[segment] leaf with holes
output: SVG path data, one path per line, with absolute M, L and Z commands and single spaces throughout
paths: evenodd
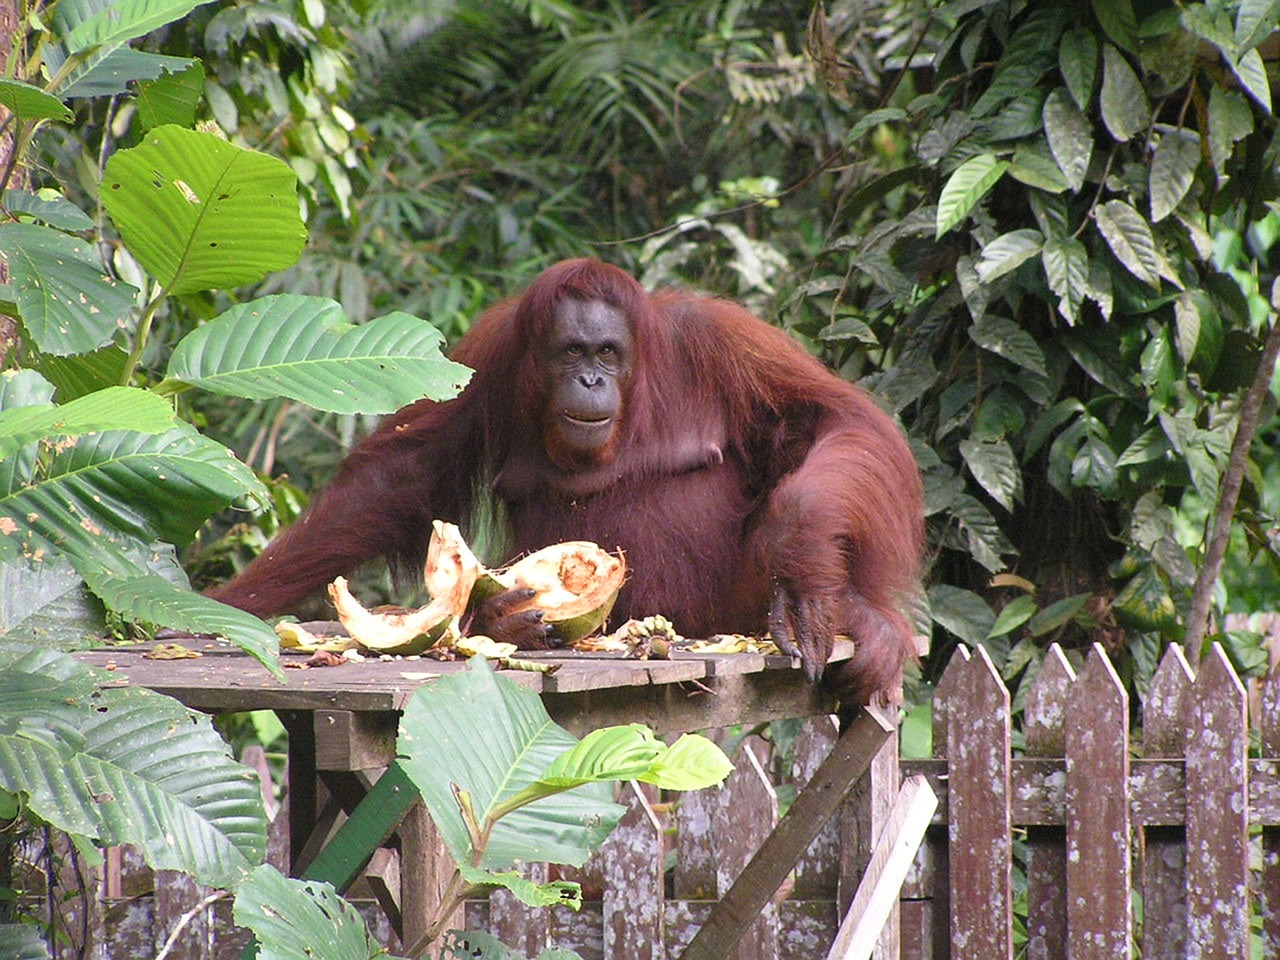
M 470 377 L 470 369 L 442 357 L 440 350 L 444 337 L 429 323 L 399 311 L 358 326 L 348 324 L 340 304 L 324 298 L 277 294 L 236 306 L 186 336 L 173 351 L 166 377 L 221 394 L 256 399 L 288 397 L 320 409 L 341 413 L 390 413 L 425 396 L 437 400 L 454 397 Z
M 1092 154 L 1094 141 L 1088 122 L 1065 88 L 1059 88 L 1050 92 L 1045 102 L 1043 119 L 1050 150 L 1071 191 L 1078 191 L 1084 182 Z
M 228 289 L 259 281 L 270 272 L 293 265 L 301 252 L 306 233 L 299 214 L 295 175 L 287 164 L 275 158 L 236 146 L 214 135 L 165 124 L 147 133 L 139 146 L 117 152 L 108 160 L 101 188 L 102 201 L 132 254 L 169 294 L 193 293 L 210 289 Z
M 1160 267 L 1153 236 L 1148 222 L 1135 210 L 1123 201 L 1112 200 L 1099 205 L 1093 213 L 1099 230 L 1118 260 L 1136 277 L 1153 286 L 1158 286 Z
M 954 171 L 942 189 L 938 201 L 936 215 L 936 236 L 940 237 L 965 219 L 981 199 L 998 181 L 1009 164 L 991 154 L 982 154 L 966 161 Z
M 1175 210 L 1192 186 L 1201 156 L 1201 143 L 1199 135 L 1182 127 L 1163 132 L 1153 155 L 1149 178 L 1149 189 L 1152 222 L 1158 222 Z

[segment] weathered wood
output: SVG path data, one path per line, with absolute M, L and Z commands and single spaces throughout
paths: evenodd
M 1180 957 L 1185 955 L 1186 917 L 1186 833 L 1182 826 L 1149 826 L 1143 828 L 1143 854 L 1141 868 L 1144 914 L 1142 941 L 1144 957 Z M 1147 691 L 1143 714 L 1143 751 L 1146 758 L 1182 757 L 1185 743 L 1185 703 L 1194 677 L 1180 645 L 1171 644 L 1166 651 Z
M 835 821 L 829 821 L 822 828 L 796 864 L 794 884 L 791 897 L 798 900 L 819 899 L 833 899 L 839 876 L 839 829 Z M 839 731 L 834 716 L 813 717 L 805 722 L 793 748 L 793 783 L 797 792 L 803 791 L 830 752 L 839 736 Z
M 523 903 L 507 890 L 495 889 L 490 895 L 490 926 L 494 935 L 521 957 L 535 957 L 550 946 L 551 914 L 547 909 L 531 907 Z M 549 878 L 548 864 L 535 862 L 518 869 L 526 879 L 539 884 L 546 883 Z
M 914 777 L 904 783 L 884 824 L 867 869 L 828 954 L 828 960 L 866 960 L 883 944 L 882 929 L 896 913 L 899 890 L 924 836 L 937 801 L 924 777 Z
M 726 802 L 717 812 L 719 820 L 714 839 L 718 895 L 726 896 L 753 856 L 772 832 L 777 822 L 777 796 L 759 758 L 767 746 L 757 737 L 748 737 L 740 745 L 734 771 L 725 782 Z M 771 895 L 741 934 L 737 947 L 727 955 L 737 960 L 776 960 L 778 949 L 778 927 L 777 910 Z
M 839 822 L 841 852 L 837 904 L 840 917 L 846 914 L 857 890 L 861 889 L 872 861 L 873 853 L 891 816 L 899 790 L 898 744 L 896 737 L 887 741 L 876 754 L 865 775 L 860 778 L 841 807 Z M 888 924 L 883 924 L 875 952 L 877 960 L 896 958 L 900 952 L 898 911 L 894 902 Z M 896 712 L 873 706 L 866 709 L 879 715 L 885 723 L 897 727 Z
M 1129 891 L 1131 887 L 1130 814 L 1125 792 L 1128 782 L 1128 697 L 1103 648 L 1096 643 L 1077 681 L 1073 684 L 1068 702 L 1066 729 L 1067 815 L 1068 951 L 1073 960 L 1114 960 L 1130 956 L 1132 927 Z
M 1026 847 L 1027 867 L 1027 960 L 1065 960 L 1067 936 L 1065 829 L 1057 826 L 1032 826 L 1027 829 Z M 1028 756 L 1063 756 L 1065 751 L 1065 718 L 1070 690 L 1076 678 L 1060 646 L 1055 643 L 1050 646 L 1027 695 L 1024 715 L 1025 751 Z
M 603 955 L 620 960 L 665 960 L 664 873 L 664 853 L 663 830 L 643 792 L 633 782 L 621 785 L 619 801 L 628 808 L 618 826 L 601 847 L 597 855 L 603 870 Z
M 376 713 L 326 709 L 314 711 L 313 718 L 315 741 L 315 764 L 318 771 L 350 771 L 386 767 L 395 759 L 397 728 L 397 719 L 394 713 L 380 712 Z
M 947 699 L 948 778 L 952 789 L 950 808 L 950 874 L 951 940 L 953 955 L 959 958 L 981 957 L 985 960 L 1012 960 L 1012 874 L 1010 820 L 1010 704 L 1008 691 L 983 648 L 976 648 Z
M 1267 822 L 1263 820 L 1261 879 L 1259 890 L 1259 905 L 1262 918 L 1263 956 L 1269 960 L 1280 958 L 1280 825 L 1280 821 Z M 1273 669 L 1261 689 L 1259 718 L 1261 749 L 1264 757 L 1280 757 L 1280 672 Z M 1280 642 L 1274 635 L 1270 649 L 1273 657 L 1280 653 Z M 1256 785 L 1260 778 L 1251 776 L 1251 787 Z M 1280 631 L 1279 617 L 1272 630 Z
M 203 887 L 187 874 L 163 870 L 155 872 L 155 949 L 158 954 L 172 936 L 173 943 L 168 956 L 174 960 L 217 960 L 218 947 L 214 940 L 211 903 L 205 902 L 211 892 L 210 888 Z
M 1200 960 L 1225 960 L 1249 956 L 1248 840 L 1248 735 L 1245 693 L 1219 644 L 1215 644 L 1200 665 L 1187 710 L 1186 774 L 1187 780 L 1187 944 L 1190 957 Z
M 893 728 L 881 718 L 864 711 L 837 742 L 831 753 L 802 793 L 798 794 L 791 808 L 715 908 L 682 955 L 687 960 L 711 960 L 725 956 L 749 923 L 774 894 L 793 865 L 844 796 L 870 764 L 874 756 L 892 734 Z

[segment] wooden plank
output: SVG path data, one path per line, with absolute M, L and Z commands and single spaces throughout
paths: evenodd
M 847 911 L 856 891 L 860 889 L 871 864 L 874 851 L 890 818 L 900 787 L 897 737 L 888 740 L 876 754 L 867 772 L 854 786 L 840 810 L 841 851 L 837 904 L 841 917 Z M 891 907 L 889 922 L 883 925 L 875 956 L 880 960 L 897 957 L 900 951 L 898 910 L 895 902 Z M 896 728 L 897 712 L 869 706 L 868 711 L 877 712 L 884 722 Z
M 1200 665 L 1187 710 L 1186 770 L 1187 782 L 1187 942 L 1199 960 L 1225 960 L 1249 956 L 1247 711 L 1245 692 L 1219 644 L 1215 644 Z
M 603 955 L 618 960 L 665 960 L 664 859 L 663 830 L 643 792 L 633 783 L 621 784 L 620 801 L 628 808 L 617 828 L 601 846 L 598 855 L 604 871 L 603 898 Z
M 387 767 L 395 758 L 398 715 L 393 712 L 360 712 L 324 709 L 315 711 L 313 717 L 315 736 L 315 766 L 319 771 L 351 771 Z
M 1263 956 L 1271 960 L 1280 957 L 1280 818 L 1262 819 L 1262 860 L 1259 892 L 1262 921 Z M 1280 757 L 1280 671 L 1273 670 L 1262 686 L 1260 697 L 1260 731 L 1263 758 Z M 1280 652 L 1280 642 L 1272 641 L 1271 650 L 1273 656 Z M 1258 784 L 1259 778 L 1251 776 L 1250 788 Z M 1280 621 L 1275 628 L 1280 629 Z
M 1131 879 L 1129 804 L 1125 793 L 1128 783 L 1128 697 L 1103 648 L 1096 643 L 1069 696 L 1066 723 L 1067 819 L 1068 951 L 1073 960 L 1113 960 L 1130 956 L 1131 945 L 1130 889 Z
M 1030 826 L 1026 832 L 1028 921 L 1027 919 L 1027 960 L 1065 960 L 1067 936 L 1065 829 L 1057 826 Z M 1028 691 L 1024 713 L 1025 751 L 1028 756 L 1063 757 L 1065 750 L 1065 716 L 1070 690 L 1076 678 L 1060 646 L 1056 642 L 1049 647 L 1040 669 Z
M 536 957 L 550 946 L 551 930 L 551 911 L 545 908 L 533 907 L 525 904 L 504 888 L 496 888 L 490 894 L 490 931 L 519 957 Z M 549 881 L 549 869 L 547 863 L 533 863 L 515 867 L 525 878 L 535 883 L 543 884 Z
M 759 758 L 767 745 L 757 737 L 748 737 L 740 744 L 734 770 L 725 783 L 725 803 L 718 811 L 714 842 L 718 894 L 726 896 L 747 864 L 771 833 L 777 823 L 777 796 Z M 778 920 L 776 906 L 770 897 L 760 908 L 740 936 L 736 949 L 726 954 L 738 960 L 778 960 Z
M 803 900 L 827 899 L 834 902 L 839 874 L 839 831 L 836 822 L 830 821 L 823 826 L 796 865 L 794 885 L 790 899 Z M 830 752 L 839 736 L 834 716 L 813 717 L 805 722 L 793 748 L 793 784 L 797 792 L 803 791 Z
M 1179 957 L 1185 955 L 1186 919 L 1186 835 L 1184 827 L 1173 825 L 1148 825 L 1143 828 L 1143 854 L 1141 864 L 1144 917 L 1142 939 L 1143 957 Z M 1179 644 L 1168 647 L 1147 691 L 1143 711 L 1143 753 L 1146 758 L 1182 758 L 1185 740 L 1185 704 L 1194 678 Z M 1185 776 L 1181 785 L 1185 793 Z
M 903 784 L 878 840 L 868 868 L 827 955 L 828 960 L 868 960 L 883 941 L 882 930 L 895 911 L 901 886 L 924 836 L 937 801 L 924 778 L 914 777 Z
M 638 686 L 647 686 L 700 680 L 706 676 L 706 663 L 700 659 L 682 660 L 622 660 L 596 661 L 588 663 L 559 661 L 560 667 L 556 673 L 544 675 L 544 689 L 549 693 L 572 693 Z
M 948 766 L 950 788 L 950 865 L 951 945 L 958 958 L 982 957 L 986 960 L 1012 960 L 1012 873 L 1010 823 L 1010 695 L 984 649 L 976 648 L 946 702 Z
M 842 735 L 826 760 L 761 847 L 681 955 L 686 960 L 714 960 L 725 956 L 763 906 L 769 901 L 797 860 L 855 782 L 865 771 L 878 751 L 893 732 L 893 726 L 864 710 Z

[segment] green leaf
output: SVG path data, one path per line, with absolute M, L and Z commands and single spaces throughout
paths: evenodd
M 1233 61 L 1228 57 L 1232 70 L 1248 94 L 1269 114 L 1273 111 L 1270 90 L 1270 83 L 1265 64 L 1258 49 L 1250 49 L 1241 55 L 1238 60 Z
M 1008 170 L 1009 175 L 1023 184 L 1051 193 L 1059 193 L 1068 189 L 1067 181 L 1049 152 L 1047 139 L 1040 137 L 1033 143 L 1020 143 L 1015 151 Z
M 1274 0 L 1241 0 L 1237 11 L 1234 32 L 1235 43 L 1243 50 L 1253 47 L 1276 29 L 1276 21 L 1279 4 Z
M 398 746 L 404 770 L 419 789 L 450 852 L 459 863 L 472 862 L 471 840 L 453 792 L 454 786 L 468 794 L 478 821 L 483 823 L 489 812 L 536 781 L 554 760 L 578 742 L 550 720 L 537 694 L 495 673 L 481 657 L 472 658 L 466 670 L 421 687 L 407 705 L 400 726 Z M 496 823 L 479 866 L 489 869 L 502 869 L 518 862 L 549 861 L 579 865 L 616 825 L 623 809 L 612 802 L 612 785 L 593 783 L 550 796 L 511 812 Z M 476 738 L 475 730 L 484 729 L 485 737 Z
M 969 159 L 956 169 L 941 190 L 936 211 L 936 236 L 940 237 L 965 219 L 977 204 L 1001 177 L 1008 166 L 1008 162 L 997 159 L 993 154 L 982 154 Z
M 168 125 L 150 131 L 139 146 L 117 152 L 108 160 L 101 190 L 102 200 L 134 257 L 173 295 L 213 289 L 226 289 L 256 282 L 270 272 L 290 266 L 297 260 L 305 240 L 296 191 L 296 177 L 287 165 L 274 157 L 237 147 L 216 136 Z
M 1063 599 L 1049 605 L 1030 620 L 1027 628 L 1033 636 L 1042 636 L 1072 621 L 1081 612 L 1092 595 L 1087 592 Z
M 1183 127 L 1162 132 L 1155 150 L 1150 171 L 1149 186 L 1152 222 L 1158 222 L 1175 210 L 1192 186 L 1201 156 L 1201 145 L 1199 135 Z
M 1051 152 L 1067 184 L 1073 192 L 1078 191 L 1083 184 L 1089 165 L 1093 148 L 1093 138 L 1088 122 L 1065 88 L 1058 88 L 1050 92 L 1046 99 L 1044 109 L 1044 125 Z
M 10 281 L 17 293 L 16 301 L 25 328 L 42 352 L 64 355 L 90 352 L 108 342 L 117 330 L 117 323 L 133 308 L 136 288 L 107 276 L 91 243 L 50 228 L 31 224 L 8 223 L 0 225 L 0 253 L 9 265 Z
M 95 0 L 60 0 L 54 10 L 54 22 L 60 37 L 69 52 L 75 53 L 93 46 L 117 44 L 134 39 L 184 17 L 197 7 L 211 0 Z
M 541 908 L 563 906 L 576 911 L 582 907 L 581 884 L 572 881 L 556 880 L 543 884 L 538 884 L 513 871 L 487 871 L 462 864 L 458 869 L 463 879 L 473 886 L 497 886 L 508 890 L 522 902 L 530 906 Z
M 1167 586 L 1152 565 L 1146 565 L 1133 576 L 1112 601 L 1112 607 L 1121 623 L 1127 626 L 1141 630 L 1162 631 L 1176 628 L 1178 620 L 1176 607 Z
M 1025 594 L 1015 598 L 1004 606 L 997 617 L 986 639 L 992 639 L 1009 633 L 1029 620 L 1034 616 L 1038 608 L 1033 597 Z
M 77 232 L 93 229 L 94 221 L 77 206 L 52 189 L 41 190 L 38 194 L 12 188 L 4 191 L 0 203 L 7 212 L 17 217 L 28 217 L 60 230 Z
M 82 436 L 87 433 L 118 429 L 132 429 L 138 432 L 156 434 L 180 425 L 170 404 L 158 396 L 135 388 L 113 387 L 56 407 L 49 405 L 15 407 L 0 409 L 0 457 L 11 456 L 17 448 L 40 439 Z
M 85 578 L 93 592 L 113 611 L 129 620 L 198 633 L 212 633 L 230 640 L 261 663 L 278 679 L 283 681 L 285 676 L 278 659 L 279 648 L 278 639 L 272 628 L 256 617 L 173 584 L 156 574 L 126 577 L 90 574 Z
M 1135 72 L 1122 53 L 1109 43 L 1103 46 L 1103 78 L 1100 100 L 1101 113 L 1104 124 L 1115 140 L 1125 142 L 1147 127 L 1150 122 L 1150 105 L 1145 91 Z
M 1154 239 L 1148 222 L 1132 207 L 1120 200 L 1111 200 L 1099 205 L 1094 211 L 1094 216 L 1100 231 L 1118 260 L 1136 277 L 1153 286 L 1159 287 L 1159 265 Z
M 0 653 L 0 787 L 26 795 L 31 812 L 61 829 L 94 839 L 105 845 L 133 843 L 153 868 L 181 870 L 212 886 L 227 887 L 236 885 L 265 854 L 266 819 L 257 775 L 232 760 L 227 746 L 206 717 L 146 688 L 118 685 L 118 679 L 53 651 L 39 651 L 20 656 Z
M 1023 228 L 1000 235 L 983 247 L 981 257 L 976 267 L 979 278 L 985 284 L 1015 269 L 1021 264 L 1041 251 L 1044 239 L 1043 234 L 1037 229 Z
M 1093 0 L 1091 7 L 1096 18 L 1111 41 L 1128 52 L 1136 53 L 1138 49 L 1138 25 L 1131 0 Z
M 987 133 L 989 141 L 1018 140 L 1039 132 L 1043 127 L 1043 105 L 1048 91 L 1042 86 L 1035 86 L 1008 102 L 988 124 Z
M 1116 467 L 1132 466 L 1165 459 L 1171 451 L 1162 431 L 1155 428 L 1149 428 L 1137 437 L 1122 453 L 1116 460 Z
M 908 115 L 904 109 L 896 107 L 890 107 L 871 111 L 860 118 L 849 132 L 846 138 L 846 145 L 852 145 L 856 143 L 869 131 L 882 124 L 898 122 L 907 119 Z
M 1020 466 L 1008 442 L 1002 438 L 986 439 L 969 437 L 960 443 L 960 453 L 973 476 L 990 495 L 1007 510 L 1012 511 L 1022 495 L 1022 479 Z
M 1042 261 L 1047 281 L 1051 289 L 1059 298 L 1059 312 L 1072 325 L 1078 320 L 1080 306 L 1088 290 L 1089 262 L 1087 251 L 1081 242 L 1073 238 L 1062 240 L 1051 238 L 1044 243 Z
M 59 98 L 31 84 L 8 77 L 0 77 L 0 105 L 9 108 L 22 121 L 32 121 L 48 119 L 69 123 L 74 119 L 74 114 Z
M 930 612 L 935 621 L 956 636 L 969 643 L 977 645 L 987 638 L 996 620 L 996 616 L 983 598 L 971 591 L 945 584 L 936 584 L 928 589 Z
M 441 960 L 527 960 L 527 954 L 523 952 L 518 953 L 488 933 L 474 930 L 463 931 L 451 930 L 446 935 L 441 955 Z M 554 947 L 542 951 L 534 960 L 582 960 L 579 954 L 565 948 Z
M 1009 319 L 993 316 L 985 316 L 982 320 L 973 324 L 969 329 L 970 338 L 984 349 L 1003 357 L 1020 366 L 1043 376 L 1047 375 L 1044 352 L 1034 336 Z
M 174 350 L 166 376 L 221 394 L 262 400 L 284 395 L 317 408 L 340 413 L 389 413 L 425 396 L 438 400 L 454 397 L 470 377 L 470 369 L 441 357 L 442 334 L 429 323 L 399 311 L 359 326 L 348 324 L 340 305 L 325 298 L 277 294 L 236 306 L 186 336 Z
M 205 73 L 203 64 L 194 60 L 187 69 L 142 82 L 138 86 L 137 105 L 138 117 L 146 131 L 167 124 L 175 124 L 181 127 L 191 127 L 196 120 L 196 108 L 203 93 Z
M 269 864 L 262 864 L 252 871 L 236 891 L 233 914 L 236 923 L 253 931 L 259 942 L 259 956 L 264 960 L 374 960 L 388 955 L 370 934 L 360 913 L 327 883 L 287 878 Z
M 0 564 L 0 648 L 13 647 L 72 650 L 85 648 L 87 638 L 106 636 L 103 606 L 89 594 L 80 576 L 65 558 L 47 556 L 38 561 L 24 558 L 13 562 Z
M 49 63 L 49 71 L 61 78 L 52 92 L 66 99 L 116 96 L 130 92 L 130 84 L 138 81 L 155 79 L 165 73 L 176 73 L 188 69 L 194 61 L 187 58 L 172 57 L 135 50 L 116 44 L 107 44 L 78 54 L 75 61 L 64 74 L 58 69 L 66 59 L 57 47 L 45 47 Z
M 1064 33 L 1059 48 L 1059 69 L 1074 102 L 1082 112 L 1088 109 L 1096 79 L 1099 44 L 1093 32 L 1082 27 Z
M 1252 111 L 1244 97 L 1235 91 L 1226 90 L 1216 84 L 1211 87 L 1208 111 L 1209 115 L 1208 132 L 1210 153 L 1217 173 L 1221 176 L 1236 142 L 1250 135 L 1255 130 Z
M 654 771 L 640 779 L 664 789 L 685 791 L 702 789 L 722 782 L 732 771 L 732 765 L 719 746 L 704 736 L 692 734 L 682 734 L 666 751 L 657 758 Z

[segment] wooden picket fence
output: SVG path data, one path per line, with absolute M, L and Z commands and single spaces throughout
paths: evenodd
M 1194 672 L 1176 647 L 1167 652 L 1142 705 L 1131 704 L 1103 649 L 1092 649 L 1078 671 L 1055 645 L 1025 694 L 1023 730 L 1014 739 L 1009 691 L 982 650 L 954 655 L 937 689 L 933 714 L 933 758 L 900 761 L 892 740 L 737 948 L 740 960 L 809 960 L 825 957 L 903 780 L 924 776 L 941 801 L 874 956 L 883 960 L 1126 958 L 1248 958 L 1260 937 L 1267 957 L 1280 956 L 1280 678 L 1247 691 L 1217 647 Z M 629 784 L 619 797 L 629 809 L 620 826 L 586 868 L 565 875 L 584 884 L 583 911 L 528 909 L 503 894 L 467 905 L 465 926 L 488 930 L 529 958 L 552 944 L 576 949 L 586 960 L 675 959 L 777 820 L 780 795 L 802 787 L 829 751 L 837 732 L 830 717 L 806 721 L 783 765 L 779 745 L 753 736 L 741 742 L 734 774 L 720 789 L 663 797 Z M 124 850 L 91 878 L 88 913 L 68 898 L 65 931 L 88 934 L 86 957 L 102 960 L 154 956 L 180 921 L 186 925 L 170 945 L 168 960 L 205 960 L 233 956 L 244 932 L 231 930 L 228 902 L 216 899 L 191 912 L 208 895 L 173 875 L 153 877 Z M 399 945 L 384 915 L 370 902 L 364 908 L 377 934 L 393 952 Z M 276 858 L 289 847 L 278 815 L 271 836 Z M 1025 878 L 1026 900 L 1015 903 L 1015 876 Z

